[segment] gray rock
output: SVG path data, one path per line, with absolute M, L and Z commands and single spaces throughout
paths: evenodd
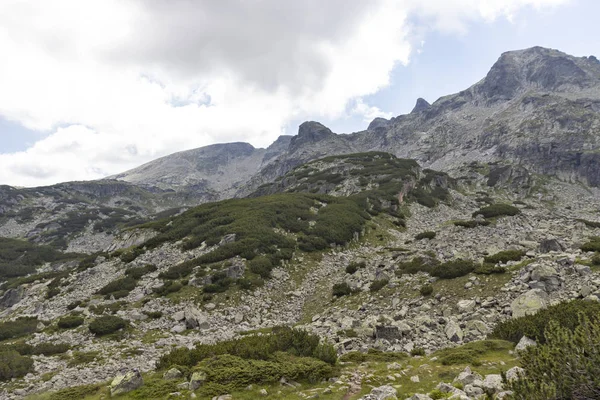
M 370 394 L 364 396 L 359 400 L 397 400 L 397 393 L 396 389 L 388 385 L 373 388 Z
M 541 242 L 540 243 L 539 248 L 541 253 L 547 253 L 553 251 L 557 252 L 561 252 L 564 251 L 564 246 L 556 239 L 548 239 Z
M 515 351 L 519 352 L 524 350 L 528 347 L 532 346 L 536 346 L 537 344 L 535 341 L 525 336 L 523 336 L 518 343 L 515 348 Z
M 467 366 L 454 380 L 453 382 L 457 382 L 462 384 L 464 386 L 471 384 L 472 384 L 476 381 L 480 381 L 483 379 L 481 375 L 472 372 L 471 368 Z
M 201 371 L 197 371 L 192 374 L 192 375 L 190 379 L 189 386 L 190 390 L 194 391 L 195 390 L 196 390 L 203 385 L 207 378 L 207 374 L 205 372 Z
M 407 400 L 431 400 L 433 399 L 429 396 L 424 394 L 414 394 L 414 395 L 406 399 Z
M 113 380 L 110 385 L 110 390 L 111 396 L 115 396 L 124 394 L 134 390 L 138 388 L 143 385 L 143 378 L 138 370 L 134 370 L 126 373 L 117 375 Z
M 23 298 L 25 292 L 23 286 L 18 286 L 20 287 L 8 289 L 3 295 L 0 299 L 0 307 L 5 308 L 9 308 L 19 303 Z
M 185 324 L 188 329 L 193 329 L 197 328 L 202 329 L 207 329 L 210 327 L 207 316 L 195 307 L 190 305 L 186 307 L 184 311 L 185 317 Z
M 548 295 L 543 290 L 537 289 L 532 289 L 515 299 L 511 304 L 511 309 L 513 318 L 524 317 L 522 316 L 534 314 L 541 309 L 546 308 L 548 304 Z
M 163 374 L 163 378 L 168 380 L 177 379 L 181 378 L 183 375 L 181 371 L 176 368 L 171 368 Z
M 454 342 L 458 342 L 462 341 L 463 337 L 463 332 L 459 325 L 456 321 L 450 320 L 446 326 L 444 331 L 446 335 L 449 340 Z
M 482 388 L 486 393 L 493 394 L 502 391 L 503 387 L 503 383 L 501 375 L 497 374 L 491 374 L 487 375 L 483 381 Z
M 508 382 L 514 381 L 524 374 L 525 370 L 521 367 L 515 366 L 507 371 L 506 374 L 506 378 Z
M 591 274 L 592 272 L 590 267 L 586 265 L 577 264 L 576 263 L 574 267 L 576 271 L 580 276 L 586 276 Z
M 461 313 L 466 313 L 471 312 L 475 309 L 476 304 L 475 300 L 460 300 L 457 304 L 458 311 Z

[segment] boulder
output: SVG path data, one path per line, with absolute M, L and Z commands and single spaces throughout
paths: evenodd
M 458 342 L 462 341 L 463 337 L 463 332 L 459 325 L 456 321 L 450 320 L 447 324 L 445 329 L 445 333 L 447 337 L 450 341 L 457 342 Z
M 408 400 L 431 400 L 433 399 L 429 396 L 424 394 L 415 394 L 409 398 L 405 399 Z
M 511 303 L 511 309 L 513 318 L 523 317 L 524 316 L 534 314 L 541 309 L 546 308 L 548 304 L 548 295 L 542 289 L 532 289 L 518 297 Z
M 454 380 L 453 382 L 457 382 L 462 384 L 464 386 L 471 384 L 472 384 L 476 381 L 480 381 L 483 379 L 482 376 L 476 373 L 473 373 L 471 369 L 467 366 Z
M 116 376 L 113 380 L 110 385 L 110 389 L 111 397 L 124 394 L 134 390 L 138 388 L 143 385 L 143 378 L 138 370 L 133 370 L 124 374 L 120 374 Z
M 483 382 L 482 388 L 486 393 L 490 394 L 494 394 L 499 392 L 503 390 L 503 383 L 502 378 L 500 374 L 491 374 L 486 376 Z
M 576 264 L 574 267 L 577 273 L 581 276 L 586 276 L 591 274 L 592 272 L 590 267 L 586 265 Z
M 176 368 L 171 368 L 163 374 L 163 378 L 168 380 L 177 379 L 181 378 L 183 375 L 181 371 Z
M 187 329 L 193 329 L 197 328 L 202 329 L 207 329 L 210 327 L 207 316 L 195 307 L 191 306 L 187 306 L 184 311 L 185 318 L 185 322 Z
M 192 374 L 189 384 L 189 389 L 193 391 L 196 390 L 203 385 L 207 378 L 207 374 L 205 372 L 201 371 L 197 371 Z
M 376 339 L 384 339 L 390 341 L 398 340 L 403 336 L 397 326 L 376 326 L 375 331 L 375 335 Z
M 514 381 L 524 374 L 525 370 L 521 367 L 515 366 L 507 371 L 506 374 L 506 378 L 508 382 Z
M 359 400 L 397 400 L 397 390 L 391 386 L 387 385 L 382 386 L 373 388 L 370 394 L 364 396 Z
M 563 245 L 556 239 L 547 239 L 540 242 L 539 249 L 541 253 L 547 253 L 553 251 L 557 252 L 561 252 L 565 249 Z
M 524 350 L 528 347 L 532 346 L 536 346 L 538 344 L 533 340 L 531 339 L 526 336 L 523 336 L 518 343 L 515 348 L 515 351 L 519 352 Z
M 549 292 L 557 290 L 560 286 L 560 282 L 559 278 L 558 273 L 554 267 L 546 265 L 537 265 L 532 269 L 531 274 L 531 280 L 536 282 L 543 283 L 543 287 Z
M 457 308 L 460 313 L 466 313 L 471 312 L 475 309 L 476 304 L 475 300 L 460 300 L 457 304 Z

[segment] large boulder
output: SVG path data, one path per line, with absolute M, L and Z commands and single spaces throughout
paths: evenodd
M 459 325 L 456 321 L 450 320 L 447 324 L 445 329 L 445 333 L 447 337 L 450 341 L 457 342 L 458 342 L 462 341 L 463 337 L 463 332 Z
M 472 372 L 472 370 L 467 366 L 454 380 L 453 382 L 462 384 L 464 386 L 475 383 L 475 382 L 480 381 L 483 379 L 481 375 L 477 373 Z
M 113 380 L 110 385 L 110 389 L 111 397 L 121 395 L 127 393 L 136 389 L 143 385 L 143 379 L 138 369 L 127 372 L 124 374 L 120 374 L 116 376 Z
M 460 313 L 465 313 L 472 312 L 475 308 L 476 304 L 475 300 L 460 300 L 457 304 L 457 308 Z
M 491 374 L 486 376 L 481 387 L 487 393 L 491 395 L 499 392 L 503 390 L 503 381 L 501 375 L 497 374 Z
M 566 249 L 564 247 L 558 240 L 554 239 L 547 239 L 540 242 L 539 248 L 541 253 L 547 253 L 552 251 L 559 252 L 563 251 Z
M 537 265 L 532 269 L 531 274 L 531 280 L 538 282 L 543 283 L 543 287 L 549 292 L 555 291 L 560 288 L 560 282 L 557 270 L 553 267 L 548 265 Z
M 193 391 L 197 389 L 203 385 L 207 379 L 207 375 L 205 372 L 201 371 L 195 371 L 192 375 L 190 379 L 189 385 L 189 389 Z
M 193 329 L 197 328 L 202 329 L 207 329 L 210 327 L 207 316 L 202 312 L 195 307 L 190 305 L 185 308 L 184 313 L 185 324 L 188 329 Z
M 397 390 L 391 386 L 387 385 L 382 386 L 373 388 L 370 394 L 364 396 L 359 400 L 397 400 Z
M 538 289 L 532 289 L 518 297 L 511 303 L 511 309 L 513 318 L 516 318 L 534 314 L 541 309 L 548 307 L 548 296 L 545 291 Z
M 528 336 L 523 336 L 518 343 L 515 348 L 515 351 L 520 352 L 531 346 L 536 346 L 537 344 L 534 340 L 527 337 Z

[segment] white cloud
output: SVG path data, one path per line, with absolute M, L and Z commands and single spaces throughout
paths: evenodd
M 568 0 L 380 0 L 369 2 L 358 0 L 309 0 L 302 2 L 224 0 L 217 2 L 192 2 L 180 0 L 59 0 L 48 3 L 34 0 L 6 0 L 0 3 L 0 115 L 35 130 L 48 132 L 48 136 L 23 152 L 0 155 L 0 183 L 30 186 L 77 179 L 93 179 L 115 173 L 171 152 L 217 142 L 248 141 L 257 146 L 266 146 L 279 135 L 290 120 L 341 117 L 349 113 L 362 115 L 365 121 L 388 114 L 361 99 L 389 85 L 389 74 L 398 63 L 409 63 L 415 27 L 408 22 L 413 16 L 441 32 L 464 32 L 471 20 L 510 17 L 524 6 L 542 7 L 562 4 Z

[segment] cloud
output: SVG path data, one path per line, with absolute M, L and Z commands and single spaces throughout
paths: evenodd
M 413 50 L 420 47 L 418 34 L 425 28 L 454 33 L 464 32 L 472 20 L 510 17 L 524 6 L 539 7 L 560 5 L 568 0 L 419 0 L 346 0 L 287 2 L 276 0 L 253 2 L 241 0 L 205 1 L 171 0 L 59 0 L 52 2 L 6 0 L 0 3 L 0 89 L 0 116 L 47 135 L 23 152 L 0 155 L 0 183 L 30 186 L 77 179 L 93 179 L 120 172 L 165 154 L 217 142 L 247 141 L 257 146 L 266 146 L 282 133 L 290 120 L 336 118 L 357 114 L 366 120 L 390 114 L 364 102 L 362 98 L 390 85 L 390 75 L 396 65 L 408 63 Z

